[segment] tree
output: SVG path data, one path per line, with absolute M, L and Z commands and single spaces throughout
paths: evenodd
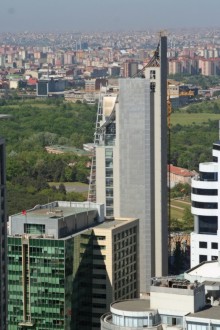
M 62 183 L 61 183 L 58 188 L 58 191 L 61 193 L 66 194 L 66 189 L 64 184 Z
M 187 230 L 192 231 L 194 226 L 194 222 L 193 224 L 194 219 L 189 207 L 185 207 L 184 209 L 183 218 L 182 218 L 184 222 L 184 226 L 185 230 Z
M 180 274 L 184 267 L 184 254 L 181 248 L 181 242 L 177 240 L 175 248 L 173 252 L 174 261 L 173 264 L 173 270 L 175 274 Z

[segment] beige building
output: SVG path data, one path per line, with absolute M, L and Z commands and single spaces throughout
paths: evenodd
M 19 85 L 19 80 L 15 79 L 17 80 L 10 80 L 9 83 L 9 88 L 12 89 L 17 89 Z
M 139 297 L 139 230 L 139 224 L 137 219 L 116 218 L 116 220 L 104 222 L 93 228 L 93 234 L 95 238 L 93 241 L 93 268 L 92 272 L 93 280 L 92 288 L 93 302 L 93 316 L 92 323 L 100 323 L 100 316 L 107 311 L 108 311 L 112 302 L 118 299 L 129 299 Z M 104 262 L 102 261 L 100 256 L 103 256 Z

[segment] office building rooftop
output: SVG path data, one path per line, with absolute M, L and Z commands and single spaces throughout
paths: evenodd
M 191 313 L 186 317 L 193 317 L 207 319 L 214 319 L 219 320 L 220 318 L 220 306 L 207 306 L 204 309 L 195 313 Z
M 37 234 L 44 235 L 44 237 L 48 236 L 51 238 L 58 239 L 67 237 L 87 228 L 94 226 L 104 221 L 104 205 L 88 202 L 69 202 L 57 201 L 43 205 L 37 205 L 32 209 L 13 215 L 9 219 L 9 235 L 19 236 L 25 234 Z
M 123 311 L 136 312 L 145 312 L 150 309 L 150 300 L 144 299 L 131 299 L 133 300 L 129 300 L 117 301 L 112 304 L 111 305 L 111 309 Z

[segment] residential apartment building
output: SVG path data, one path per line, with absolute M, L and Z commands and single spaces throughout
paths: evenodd
M 161 37 L 159 46 L 152 61 L 144 70 L 145 79 L 141 78 L 119 79 L 119 87 L 109 86 L 102 89 L 98 110 L 95 139 L 96 147 L 96 155 L 91 173 L 90 190 L 94 193 L 89 195 L 89 199 L 105 204 L 105 211 L 106 217 L 136 217 L 140 219 L 140 258 L 141 262 L 140 283 L 140 292 L 149 292 L 150 278 L 155 275 L 159 276 L 167 273 L 167 152 L 167 80 L 167 62 L 166 58 L 167 44 L 166 37 Z
M 191 182 L 192 188 L 192 192 L 191 196 L 192 204 L 191 211 L 194 216 L 194 230 L 191 234 L 191 267 L 193 267 L 204 261 L 216 260 L 218 257 L 218 251 L 220 248 L 220 209 L 219 211 L 220 199 L 219 185 L 220 175 L 220 141 L 216 141 L 213 145 L 212 153 L 213 157 L 213 162 L 199 163 L 199 175 L 194 177 Z
M 6 157 L 5 152 L 5 143 L 4 139 L 0 138 L 0 193 L 1 207 L 0 230 L 0 277 L 1 281 L 0 290 L 0 328 L 3 330 L 7 329 L 6 325 L 7 303 L 7 280 L 6 276 L 7 270 L 7 229 L 6 206 L 6 176 L 5 169 L 6 171 L 5 161 Z
M 34 209 L 11 216 L 9 222 L 8 253 L 8 290 L 9 294 L 8 303 L 8 330 L 32 328 L 38 330 L 48 329 L 77 330 L 91 330 L 100 329 L 100 316 L 108 310 L 111 302 L 116 299 L 125 299 L 139 297 L 139 261 L 138 256 L 139 234 L 138 220 L 125 218 L 104 222 L 104 212 L 103 205 L 92 203 L 54 202 L 46 205 L 37 205 Z
M 137 74 L 138 70 L 138 63 L 134 61 L 130 60 L 128 60 L 124 62 L 122 66 L 123 68 L 123 77 L 125 78 L 132 77 Z

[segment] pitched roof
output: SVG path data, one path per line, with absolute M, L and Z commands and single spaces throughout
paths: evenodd
M 172 165 L 171 163 L 170 165 L 166 166 L 168 167 L 168 171 L 173 174 L 185 177 L 192 177 L 196 175 L 196 172 L 194 171 L 190 171 L 186 169 Z

